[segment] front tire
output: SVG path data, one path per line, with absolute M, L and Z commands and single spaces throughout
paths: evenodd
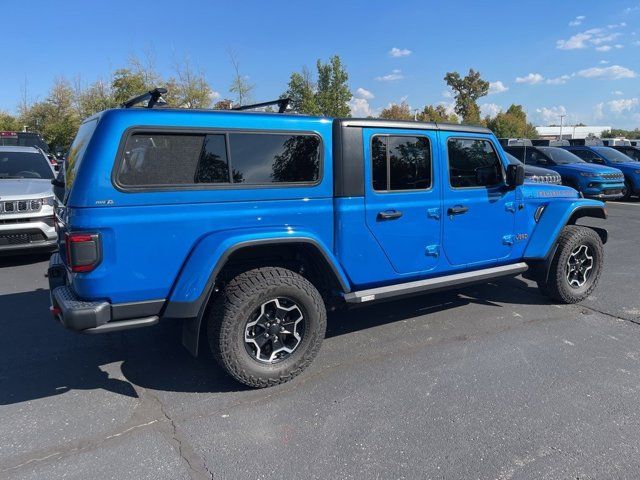
M 627 179 L 625 179 L 624 187 L 622 192 L 623 196 L 619 199 L 625 201 L 631 200 L 633 189 L 631 182 Z
M 540 278 L 537 282 L 539 287 L 542 292 L 553 299 L 563 303 L 571 304 L 580 302 L 589 296 L 596 286 L 602 271 L 604 255 L 602 240 L 594 230 L 583 226 L 569 225 L 562 229 L 558 242 L 558 246 L 550 267 L 547 278 Z
M 320 293 L 307 279 L 288 269 L 277 267 L 264 267 L 247 271 L 234 277 L 214 301 L 208 313 L 207 324 L 209 344 L 214 357 L 226 372 L 240 382 L 251 387 L 262 388 L 286 382 L 298 375 L 312 362 L 319 350 L 326 331 L 326 309 Z

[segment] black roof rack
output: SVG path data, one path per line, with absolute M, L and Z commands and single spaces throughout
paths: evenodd
M 143 102 L 148 101 L 146 108 L 152 108 L 157 105 L 166 105 L 166 100 L 165 102 L 161 95 L 168 93 L 166 88 L 156 88 L 145 93 L 130 99 L 127 101 L 121 104 L 121 108 L 130 108 L 134 106 Z
M 243 105 L 232 108 L 232 110 L 242 111 L 243 110 L 250 110 L 258 108 L 265 107 L 273 105 L 278 105 L 278 113 L 284 113 L 287 109 L 291 101 L 290 97 L 281 99 L 265 102 L 254 104 L 247 105 Z

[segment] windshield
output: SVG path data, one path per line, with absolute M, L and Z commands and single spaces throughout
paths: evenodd
M 522 162 L 514 156 L 511 154 L 507 152 L 505 152 L 505 154 L 508 160 L 511 164 L 522 164 Z
M 619 151 L 609 147 L 592 147 L 595 151 L 604 157 L 609 161 L 613 163 L 623 163 L 636 161 L 630 157 Z
M 536 147 L 546 155 L 557 165 L 566 165 L 580 163 L 585 163 L 582 159 L 566 150 L 556 147 Z
M 48 159 L 39 153 L 19 152 L 0 152 L 0 179 L 17 178 L 42 179 L 53 179 L 54 175 L 49 163 Z

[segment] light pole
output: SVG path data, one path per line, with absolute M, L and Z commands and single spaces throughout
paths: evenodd
M 559 140 L 562 141 L 562 137 L 563 123 L 563 118 L 567 116 L 566 114 L 564 115 L 560 115 L 560 127 Z

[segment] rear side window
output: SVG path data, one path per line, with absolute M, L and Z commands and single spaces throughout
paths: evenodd
M 313 135 L 243 133 L 197 134 L 173 134 L 135 133 L 127 139 L 117 178 L 120 185 L 133 187 L 214 184 L 249 184 L 258 185 L 288 183 L 309 183 L 318 181 L 320 170 L 320 139 Z
M 448 148 L 450 183 L 453 188 L 488 187 L 503 184 L 503 171 L 501 162 L 490 141 L 479 139 L 449 139 Z
M 429 139 L 425 137 L 413 136 L 385 136 L 379 135 L 372 138 L 371 156 L 372 160 L 372 174 L 373 190 L 378 191 L 395 191 L 429 189 L 432 183 L 431 172 L 431 155 Z
M 79 129 L 77 134 L 70 148 L 65 166 L 65 179 L 66 193 L 70 192 L 72 186 L 83 158 L 89 142 L 97 126 L 97 119 L 93 119 L 82 124 Z

